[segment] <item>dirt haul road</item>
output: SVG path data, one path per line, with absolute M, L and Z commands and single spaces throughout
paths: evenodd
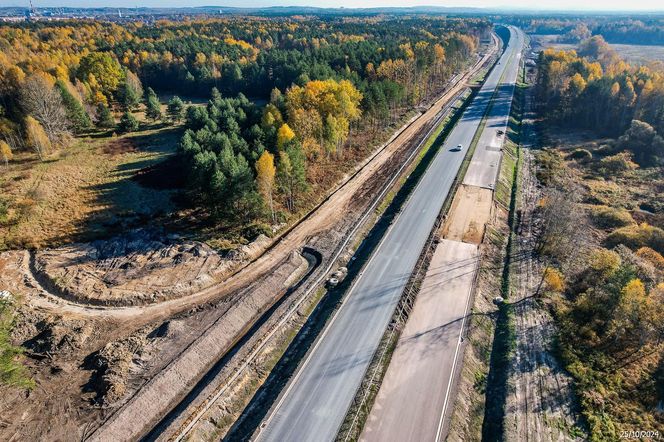
M 554 320 L 539 298 L 544 264 L 537 257 L 536 251 L 541 224 L 536 215 L 537 206 L 543 195 L 538 186 L 533 156 L 530 149 L 534 144 L 535 135 L 529 130 L 524 138 L 527 144 L 522 145 L 521 188 L 518 196 L 520 200 L 518 207 L 523 208 L 518 227 L 515 255 L 525 257 L 514 265 L 514 292 L 510 299 L 514 308 L 516 345 L 510 368 L 509 379 L 510 393 L 506 399 L 504 425 L 507 440 L 517 440 L 527 442 L 556 441 L 580 441 L 586 439 L 576 406 L 572 379 L 554 355 L 554 337 L 557 329 Z M 528 111 L 532 112 L 532 91 L 528 91 Z M 524 121 L 524 128 L 531 128 L 535 122 L 531 119 Z
M 364 162 L 357 167 L 357 172 L 347 175 L 326 200 L 262 255 L 229 278 L 197 293 L 181 298 L 144 306 L 114 307 L 83 305 L 67 301 L 44 290 L 41 296 L 26 299 L 31 305 L 60 313 L 71 313 L 86 316 L 97 316 L 120 319 L 134 319 L 138 317 L 144 322 L 168 317 L 192 307 L 224 296 L 250 284 L 260 275 L 264 275 L 281 262 L 293 251 L 303 246 L 309 238 L 333 227 L 347 216 L 346 208 L 353 205 L 358 193 L 363 191 L 373 177 L 378 174 L 388 161 L 428 125 L 454 96 L 467 87 L 469 81 L 495 52 L 494 47 L 486 54 L 450 88 L 425 112 L 399 131 Z

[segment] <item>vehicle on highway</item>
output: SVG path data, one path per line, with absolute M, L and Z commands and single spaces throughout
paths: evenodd
M 327 286 L 330 288 L 336 287 L 345 277 L 346 276 L 348 271 L 346 267 L 339 267 L 331 276 L 327 281 Z
M 458 144 L 453 150 L 455 151 L 459 151 L 463 150 L 463 146 L 462 144 Z

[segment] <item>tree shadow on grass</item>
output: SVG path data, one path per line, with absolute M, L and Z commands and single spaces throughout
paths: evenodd
M 175 214 L 177 206 L 172 199 L 183 186 L 185 172 L 181 162 L 177 160 L 177 146 L 183 130 L 177 127 L 133 134 L 109 140 L 107 144 L 101 148 L 100 161 L 105 161 L 104 155 L 114 159 L 121 155 L 133 153 L 149 153 L 154 155 L 129 159 L 125 162 L 120 161 L 111 173 L 111 178 L 103 183 L 86 186 L 82 189 L 91 193 L 91 205 L 98 209 L 89 214 L 80 227 L 76 240 L 87 240 L 105 238 L 125 232 L 130 229 L 161 225 L 163 220 Z

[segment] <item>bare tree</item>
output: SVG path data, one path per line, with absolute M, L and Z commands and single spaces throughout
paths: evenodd
M 583 213 L 577 205 L 574 196 L 556 189 L 550 189 L 545 195 L 541 214 L 542 224 L 541 234 L 538 241 L 537 250 L 562 266 L 572 264 L 580 252 L 584 250 L 585 245 L 581 230 L 579 228 L 583 221 Z
M 25 142 L 23 136 L 21 127 L 17 124 L 5 118 L 0 118 L 0 139 L 4 139 L 10 147 L 13 152 L 24 150 L 28 147 Z
M 70 135 L 70 124 L 67 118 L 65 109 L 61 95 L 55 88 L 53 84 L 43 75 L 39 74 L 35 74 L 28 78 L 21 87 L 20 98 L 20 104 L 26 114 L 31 115 L 40 123 L 47 135 L 51 143 L 61 143 L 66 137 Z

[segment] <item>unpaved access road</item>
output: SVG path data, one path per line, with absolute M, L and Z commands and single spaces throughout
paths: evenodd
M 59 313 L 70 313 L 86 316 L 98 316 L 123 320 L 132 320 L 139 319 L 143 323 L 162 318 L 166 318 L 197 305 L 220 298 L 247 286 L 261 276 L 267 274 L 293 251 L 303 246 L 311 238 L 344 222 L 347 215 L 346 207 L 353 206 L 358 194 L 362 194 L 370 185 L 371 181 L 397 153 L 404 149 L 426 126 L 430 124 L 453 97 L 466 88 L 469 81 L 495 53 L 495 47 L 479 60 L 451 87 L 421 115 L 406 125 L 364 162 L 357 167 L 356 171 L 343 178 L 341 182 L 321 204 L 264 253 L 245 267 L 227 279 L 192 295 L 151 305 L 119 307 L 79 304 L 65 300 L 42 289 L 40 295 L 26 297 L 26 301 L 37 307 Z M 26 273 L 30 274 L 26 259 Z
M 584 441 L 580 416 L 576 408 L 572 380 L 553 354 L 553 340 L 556 332 L 554 320 L 537 297 L 542 280 L 543 266 L 535 252 L 537 245 L 537 222 L 534 213 L 541 194 L 537 186 L 531 152 L 527 149 L 522 149 L 523 165 L 521 170 L 522 182 L 521 190 L 518 196 L 522 210 L 516 245 L 516 255 L 525 257 L 514 264 L 514 293 L 509 297 L 514 309 L 516 346 L 509 377 L 509 394 L 506 400 L 504 424 L 507 439 L 528 442 Z

